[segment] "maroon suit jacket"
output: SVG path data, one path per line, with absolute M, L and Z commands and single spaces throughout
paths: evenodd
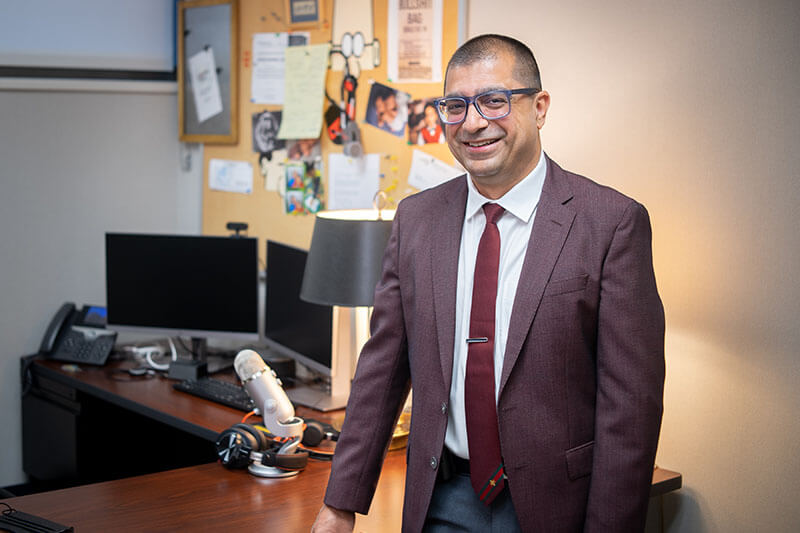
M 511 315 L 497 409 L 502 453 L 508 478 L 507 485 L 523 531 L 569 532 L 586 531 L 630 532 L 643 530 L 661 420 L 664 373 L 664 314 L 653 274 L 649 217 L 643 206 L 611 189 L 563 170 L 550 159 Z M 401 201 L 383 261 L 383 273 L 376 289 L 370 337 L 361 354 L 333 464 L 325 500 L 329 506 L 367 513 L 386 449 L 411 382 L 414 389 L 402 531 L 421 531 L 433 489 L 445 434 L 452 371 L 458 254 L 467 193 L 465 176 Z

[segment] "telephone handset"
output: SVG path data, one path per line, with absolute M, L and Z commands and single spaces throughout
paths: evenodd
M 116 332 L 105 329 L 105 308 L 87 305 L 78 310 L 74 303 L 66 302 L 58 310 L 51 321 L 43 338 L 39 352 L 56 360 L 98 365 L 104 365 L 113 348 L 116 338 Z

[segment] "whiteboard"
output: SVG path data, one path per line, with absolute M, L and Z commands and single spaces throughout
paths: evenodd
M 118 70 L 159 71 L 173 72 L 175 65 L 175 4 L 174 0 L 32 0 L 23 1 L 2 1 L 2 15 L 0 19 L 0 66 Z

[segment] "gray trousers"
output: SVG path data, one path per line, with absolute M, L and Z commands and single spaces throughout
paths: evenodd
M 423 530 L 426 533 L 441 533 L 459 531 L 463 532 L 512 533 L 521 531 L 507 486 L 488 507 L 480 502 L 471 485 L 469 475 L 456 473 L 447 481 L 437 480 Z

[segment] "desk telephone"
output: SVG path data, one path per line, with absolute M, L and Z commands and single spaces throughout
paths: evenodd
M 74 303 L 68 302 L 63 304 L 54 316 L 46 331 L 39 351 L 47 356 L 57 360 L 97 365 L 104 365 L 114 346 L 117 332 L 105 329 L 106 317 L 105 308 L 87 305 L 78 310 Z

